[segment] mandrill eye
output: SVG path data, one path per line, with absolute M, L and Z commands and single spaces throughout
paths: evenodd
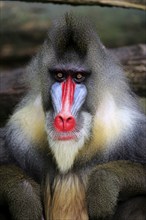
M 65 79 L 65 74 L 61 72 L 59 72 L 55 74 L 55 79 L 60 82 L 64 81 Z
M 82 73 L 77 73 L 74 77 L 75 82 L 79 83 L 84 81 L 85 79 L 85 75 Z

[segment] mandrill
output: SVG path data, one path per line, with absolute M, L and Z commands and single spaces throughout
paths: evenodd
M 17 107 L 6 125 L 5 142 L 2 148 L 0 175 L 1 180 L 0 187 L 0 200 L 2 204 L 7 204 L 12 219 L 21 220 L 105 220 L 146 220 L 146 118 L 140 110 L 134 97 L 126 81 L 122 68 L 116 60 L 103 45 L 94 29 L 87 21 L 67 13 L 63 18 L 53 24 L 41 49 L 31 62 L 27 69 L 28 82 L 30 86 L 30 90 Z

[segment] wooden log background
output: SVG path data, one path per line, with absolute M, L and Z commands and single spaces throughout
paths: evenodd
M 134 8 L 144 10 L 146 10 L 146 0 L 14 0 L 15 1 L 20 1 L 31 2 L 35 2 L 52 3 L 64 4 L 79 5 L 93 5 L 108 6 L 112 6 L 128 8 Z

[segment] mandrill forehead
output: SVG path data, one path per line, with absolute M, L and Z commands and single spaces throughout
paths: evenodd
M 81 69 L 85 70 L 89 70 L 89 67 L 87 63 L 87 58 L 84 53 L 84 56 L 81 56 L 79 53 L 79 52 L 72 50 L 68 50 L 65 52 L 55 53 L 56 55 L 53 60 L 53 65 L 50 66 L 50 68 L 62 69 L 71 70 L 69 69 L 74 70 L 83 70 Z
M 72 73 L 81 72 L 85 72 L 89 74 L 90 72 L 89 66 L 88 68 L 87 65 L 82 64 L 84 63 L 81 63 L 77 62 L 79 63 L 72 62 L 68 63 L 62 62 L 56 65 L 51 66 L 49 69 L 49 70 L 51 73 L 55 73 L 61 71 L 65 72 L 66 73 Z

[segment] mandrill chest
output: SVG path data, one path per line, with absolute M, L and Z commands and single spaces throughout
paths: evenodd
M 56 176 L 52 185 L 53 186 L 50 186 L 49 181 L 49 177 L 46 178 L 45 194 L 44 199 L 45 197 L 45 215 L 47 220 L 51 219 L 52 220 L 82 220 L 88 220 L 89 218 L 87 213 L 86 194 L 86 182 L 85 178 L 83 178 L 75 174 L 69 173 L 68 174 Z

